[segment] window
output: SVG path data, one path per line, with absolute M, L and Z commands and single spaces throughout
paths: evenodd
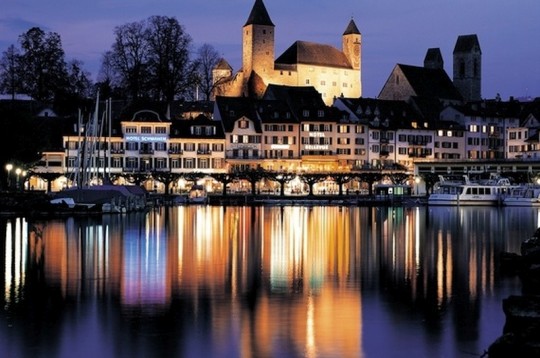
M 184 158 L 184 168 L 189 169 L 194 169 L 195 167 L 195 162 L 193 158 Z
M 249 127 L 249 121 L 248 121 L 244 119 L 239 121 L 239 128 L 244 129 L 250 128 Z
M 137 133 L 137 128 L 132 126 L 128 126 L 130 127 L 126 127 L 126 133 Z
M 150 126 L 142 126 L 141 129 L 141 133 L 145 134 L 149 134 L 152 133 L 151 128 Z
M 195 151 L 195 144 L 193 143 L 185 143 L 184 146 L 185 151 Z
M 166 127 L 160 126 L 159 126 L 155 128 L 155 132 L 158 134 L 166 134 Z
M 180 160 L 178 159 L 172 159 L 171 162 L 171 168 L 174 169 L 179 169 L 180 167 Z

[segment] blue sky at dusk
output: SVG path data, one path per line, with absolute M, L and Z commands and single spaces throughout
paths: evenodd
M 448 75 L 452 78 L 452 52 L 458 35 L 477 34 L 483 54 L 482 83 L 482 97 L 493 99 L 498 92 L 506 100 L 510 96 L 520 97 L 525 96 L 540 97 L 540 0 L 535 0 L 352 0 L 264 0 L 275 27 L 276 57 L 297 40 L 311 41 L 341 47 L 341 36 L 352 16 L 363 36 L 362 76 L 364 97 L 376 97 L 387 79 L 393 67 L 398 63 L 421 66 L 428 48 L 437 47 L 441 49 Z M 35 25 L 46 31 L 57 32 L 61 37 L 67 60 L 77 59 L 82 61 L 94 80 L 100 67 L 101 55 L 110 48 L 114 40 L 114 27 L 158 15 L 176 17 L 191 37 L 195 49 L 205 43 L 211 44 L 231 64 L 235 71 L 241 66 L 241 31 L 255 0 L 97 0 L 91 1 L 69 0 L 3 0 L 0 15 L 0 51 L 5 51 L 10 44 L 16 44 L 19 36 Z

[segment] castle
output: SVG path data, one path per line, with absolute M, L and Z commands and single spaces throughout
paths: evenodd
M 234 74 L 232 68 L 225 59 L 221 59 L 213 71 L 213 78 L 216 88 L 213 96 L 244 97 L 261 98 L 269 84 L 292 86 L 312 86 L 320 93 L 325 103 L 330 106 L 336 97 L 348 97 L 357 98 L 362 95 L 361 69 L 362 37 L 355 22 L 351 19 L 342 36 L 342 50 L 337 49 L 333 46 L 304 41 L 297 41 L 275 60 L 275 27 L 262 0 L 256 0 L 243 29 L 242 56 L 242 68 Z

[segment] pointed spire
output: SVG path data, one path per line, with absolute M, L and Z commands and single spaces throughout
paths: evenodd
M 356 34 L 360 34 L 360 32 L 353 19 L 351 17 L 351 19 L 346 29 L 343 34 L 343 35 Z
M 262 0 L 256 0 L 246 23 L 244 26 L 252 25 L 256 25 L 275 26 L 272 22 L 265 6 Z

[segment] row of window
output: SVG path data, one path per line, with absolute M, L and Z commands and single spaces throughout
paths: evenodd
M 146 158 L 128 157 L 124 158 L 120 157 L 111 157 L 109 167 L 115 169 L 122 168 L 127 171 L 133 170 L 136 171 L 143 171 L 165 169 L 169 168 L 174 169 L 221 169 L 225 167 L 225 160 L 221 158 Z M 77 165 L 77 158 L 73 157 L 68 157 L 66 160 L 66 164 L 68 168 L 75 168 Z M 104 158 L 95 158 L 92 165 L 101 168 L 105 167 L 106 159 Z

